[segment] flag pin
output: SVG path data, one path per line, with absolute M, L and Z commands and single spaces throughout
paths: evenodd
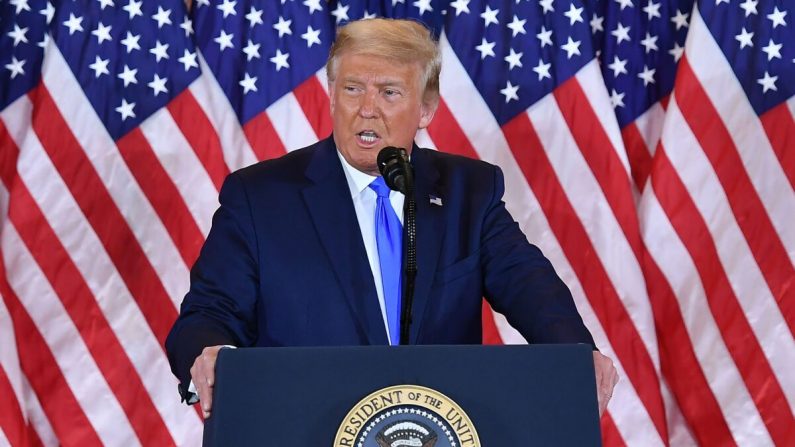
M 431 204 L 433 205 L 442 206 L 442 199 L 439 197 L 433 195 L 429 195 L 429 199 Z

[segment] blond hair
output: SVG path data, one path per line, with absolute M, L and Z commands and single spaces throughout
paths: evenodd
M 439 97 L 439 76 L 441 68 L 441 55 L 437 42 L 433 39 L 431 31 L 420 22 L 409 20 L 376 18 L 350 22 L 339 29 L 336 41 L 332 45 L 326 67 L 328 79 L 333 82 L 335 78 L 338 58 L 345 53 L 374 55 L 396 60 L 405 63 L 419 63 L 422 69 L 421 85 L 424 85 L 423 101 L 436 101 Z

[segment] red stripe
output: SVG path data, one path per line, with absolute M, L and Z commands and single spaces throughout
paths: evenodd
M 330 102 L 329 97 L 317 76 L 311 76 L 296 88 L 292 92 L 296 98 L 315 133 L 318 138 L 325 138 L 331 134 L 332 130 L 332 122 L 330 112 Z
M 783 391 L 766 358 L 762 349 L 739 304 L 718 256 L 717 249 L 707 226 L 660 143 L 655 154 L 655 163 L 651 178 L 652 186 L 662 207 L 693 260 L 706 293 L 707 302 L 726 345 L 751 395 L 774 442 L 779 445 L 788 445 L 795 433 L 795 420 L 786 400 Z
M 479 156 L 443 99 L 440 99 L 439 104 L 432 121 L 427 129 L 429 134 L 439 150 L 445 152 L 464 156 L 475 159 L 479 159 Z
M 280 157 L 286 153 L 286 149 L 271 122 L 266 112 L 262 112 L 243 125 L 243 130 L 250 145 L 258 160 L 266 160 Z
M 790 111 L 786 102 L 784 102 L 762 115 L 760 119 L 776 156 L 789 181 L 791 187 L 795 189 L 795 149 L 795 119 Z
M 686 56 L 681 61 L 675 86 L 675 90 L 682 114 L 698 140 L 699 144 L 708 158 L 726 194 L 737 223 L 742 231 L 754 257 L 789 327 L 791 335 L 795 330 L 795 269 L 744 167 L 742 160 L 727 128 L 689 64 Z
M 484 299 L 482 303 L 482 330 L 483 328 L 482 341 L 482 345 L 502 345 L 503 341 L 495 324 L 493 311 L 488 302 Z
M 563 116 L 579 149 L 595 177 L 639 264 L 642 258 L 643 248 L 632 190 L 625 168 L 587 97 L 576 78 L 572 78 L 559 86 L 553 93 Z M 639 365 L 638 372 L 644 375 L 642 380 L 649 385 L 635 389 L 646 408 L 663 442 L 667 443 L 668 437 L 665 413 L 657 372 L 648 350 L 635 350 L 631 357 L 621 357 L 622 364 L 631 363 Z M 602 324 L 608 326 L 616 324 L 615 320 L 607 319 Z M 610 333 L 611 328 L 605 327 L 606 331 Z
M 229 169 L 226 164 L 220 140 L 206 114 L 189 89 L 186 89 L 169 102 L 167 107 L 177 125 L 202 164 L 219 192 L 225 178 L 229 173 Z
M 605 447 L 625 447 L 626 445 L 609 411 L 606 411 L 600 421 L 602 433 L 602 442 Z
M 37 110 L 33 115 L 33 127 L 44 148 L 110 257 L 162 347 L 168 332 L 177 316 L 176 310 L 148 259 L 102 181 L 61 115 L 47 89 L 41 85 L 29 94 Z
M 502 127 L 510 147 L 526 180 L 537 197 L 553 231 L 580 282 L 595 314 L 603 327 L 610 343 L 623 365 L 629 380 L 652 416 L 655 398 L 646 394 L 659 389 L 657 375 L 643 342 L 618 295 L 582 224 L 570 203 L 527 115 L 521 114 Z
M 10 381 L 4 369 L 0 364 L 0 396 L 4 396 L 0 400 L 0 428 L 9 442 L 11 446 L 20 446 L 27 445 L 27 425 L 20 405 L 15 394 Z
M 625 126 L 622 130 L 622 138 L 626 149 L 631 170 L 632 177 L 638 190 L 642 191 L 647 180 L 652 163 L 652 156 L 635 122 Z
M 204 242 L 204 237 L 172 179 L 164 169 L 149 143 L 139 128 L 135 128 L 116 142 L 121 155 L 141 189 L 160 219 L 186 265 L 190 267 L 195 261 Z

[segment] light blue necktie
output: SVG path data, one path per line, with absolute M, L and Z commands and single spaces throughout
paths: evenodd
M 401 283 L 402 257 L 402 226 L 395 211 L 392 207 L 389 197 L 390 191 L 382 177 L 378 177 L 368 186 L 377 193 L 377 200 L 375 214 L 375 229 L 382 281 L 384 304 L 386 311 L 388 328 L 392 345 L 399 345 L 400 329 Z

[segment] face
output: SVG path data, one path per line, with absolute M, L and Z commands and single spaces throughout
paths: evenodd
M 436 103 L 423 103 L 424 88 L 421 84 L 421 68 L 419 63 L 402 63 L 383 57 L 359 54 L 343 54 L 337 59 L 336 78 L 329 84 L 331 96 L 330 100 L 335 144 L 349 164 L 359 170 L 372 175 L 380 175 L 376 163 L 377 154 L 385 147 L 391 146 L 403 148 L 410 152 L 416 132 L 430 123 L 436 108 Z

